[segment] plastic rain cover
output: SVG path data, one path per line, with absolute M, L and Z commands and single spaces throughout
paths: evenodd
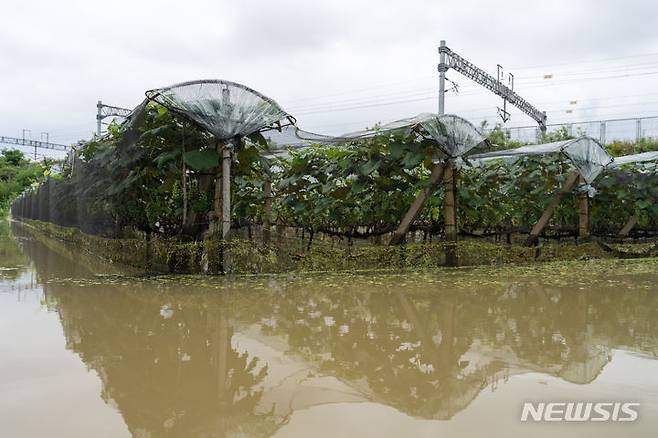
M 518 157 L 532 155 L 541 155 L 560 152 L 565 154 L 576 168 L 585 181 L 589 186 L 603 170 L 608 165 L 613 162 L 613 158 L 605 151 L 598 141 L 589 137 L 581 137 L 576 139 L 535 145 L 524 146 L 519 148 L 476 154 L 470 157 L 474 161 L 487 161 L 495 159 L 510 157 Z
M 182 83 L 159 89 L 151 90 L 146 92 L 147 98 L 160 104 L 171 110 L 192 120 L 222 141 L 249 135 L 289 118 L 288 114 L 273 100 L 243 85 L 228 81 L 220 80 L 201 80 Z
M 294 126 L 288 126 L 283 129 L 267 131 L 263 134 L 274 149 L 282 151 L 288 148 L 299 148 L 306 147 L 316 144 L 323 145 L 345 143 L 387 134 L 397 130 L 415 131 L 420 136 L 433 139 L 450 158 L 460 158 L 473 149 L 486 142 L 486 138 L 479 129 L 466 120 L 456 115 L 440 115 L 424 113 L 417 116 L 399 120 L 370 129 L 336 136 L 321 135 L 302 130 Z
M 643 162 L 658 161 L 658 151 L 651 151 L 637 154 L 618 157 L 616 157 L 610 167 L 618 167 L 623 165 Z

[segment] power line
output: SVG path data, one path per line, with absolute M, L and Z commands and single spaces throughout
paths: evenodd
M 353 109 L 360 109 L 370 107 L 375 107 L 428 100 L 435 97 L 437 92 L 426 89 L 418 89 L 415 91 L 403 92 L 405 91 L 390 93 L 364 99 L 356 98 L 326 103 L 320 102 L 304 107 L 298 107 L 296 113 L 300 115 L 315 114 L 325 112 L 343 111 Z M 523 84 L 523 89 L 561 85 L 567 83 L 583 81 L 593 81 L 631 77 L 658 75 L 658 70 L 653 71 L 641 72 L 603 76 L 598 76 L 579 78 L 571 78 L 560 80 L 551 80 L 542 79 L 538 81 L 531 81 Z M 401 99 L 387 100 L 382 98 L 388 95 L 395 95 L 397 94 L 407 94 L 399 97 L 418 97 L 415 99 Z M 463 92 L 458 95 L 462 96 L 468 96 L 472 95 L 483 94 L 484 92 L 478 90 L 473 92 Z
M 392 85 L 406 84 L 412 81 L 420 79 L 428 79 L 435 78 L 435 75 L 427 75 L 423 76 L 419 76 L 414 78 L 408 78 L 404 80 L 380 84 L 362 88 L 351 89 L 325 95 L 304 97 L 291 100 L 287 101 L 287 103 L 291 103 L 325 98 L 326 97 L 332 97 L 349 94 L 354 94 L 362 91 L 366 91 L 375 89 L 388 88 Z
M 295 114 L 297 115 L 304 115 L 328 113 L 329 112 L 345 111 L 368 108 L 394 105 L 431 100 L 435 98 L 436 93 L 411 99 L 393 100 L 373 103 L 369 103 L 341 106 L 337 106 L 308 111 L 300 111 Z M 568 82 L 589 81 L 630 77 L 656 75 L 658 71 L 639 74 L 632 74 L 593 78 L 582 78 L 574 80 L 568 80 Z M 524 88 L 535 88 L 538 86 L 536 85 Z M 560 83 L 567 82 L 566 80 Z
M 584 60 L 540 65 L 516 67 L 512 67 L 513 70 L 521 70 L 536 69 L 550 67 L 569 65 L 590 64 L 600 63 L 620 60 L 625 59 L 638 58 L 643 57 L 658 56 L 658 52 L 651 52 L 653 53 L 639 54 L 635 55 L 617 56 L 610 58 L 606 58 L 595 60 Z
M 537 85 L 545 86 L 564 83 L 566 79 L 558 79 L 566 76 L 567 80 L 575 80 L 574 76 L 592 76 L 581 79 L 588 80 L 600 79 L 602 77 L 592 75 L 606 74 L 603 78 L 608 78 L 621 77 L 626 74 L 655 74 L 655 66 L 658 67 L 658 62 L 653 61 L 646 63 L 621 65 L 610 68 L 599 68 L 592 70 L 570 71 L 559 71 L 551 70 L 553 79 L 546 79 L 538 75 L 520 76 L 515 77 L 516 85 L 525 85 L 524 88 Z M 332 105 L 352 103 L 356 103 L 366 99 L 370 101 L 377 100 L 390 96 L 399 95 L 418 95 L 423 93 L 423 91 L 429 92 L 434 90 L 434 87 L 425 87 L 421 88 L 414 88 L 399 90 L 387 93 L 380 93 L 376 95 L 365 96 L 326 101 L 322 101 L 292 106 L 296 111 L 303 111 L 320 107 L 331 104 Z M 462 92 L 461 95 L 472 95 L 485 93 L 477 87 L 468 84 L 461 87 L 462 90 L 477 90 L 477 92 Z M 643 71 L 654 67 L 654 70 Z M 623 75 L 610 75 L 613 74 L 622 73 Z M 310 97 L 304 100 L 313 100 Z
M 288 104 L 299 102 L 308 101 L 350 94 L 354 94 L 359 92 L 384 88 L 388 88 L 393 85 L 405 84 L 422 79 L 436 79 L 436 75 L 427 75 L 404 80 L 380 84 L 362 88 L 351 89 L 319 96 L 311 96 L 285 101 L 284 102 Z M 540 65 L 525 67 L 515 67 L 514 70 L 524 70 L 544 68 L 549 68 L 553 69 L 557 67 L 584 64 L 592 64 L 608 62 L 615 62 L 620 60 L 654 56 L 658 56 L 658 53 L 649 53 L 645 54 L 641 54 L 587 61 L 587 60 L 553 64 Z M 646 63 L 612 66 L 610 67 L 615 71 L 626 68 L 634 68 L 643 65 L 649 66 L 655 64 L 655 60 Z M 584 74 L 581 72 L 560 72 L 559 70 L 552 73 L 557 76 L 577 74 Z M 519 76 L 515 79 L 522 80 L 529 79 L 535 77 L 533 74 L 528 76 Z M 604 72 L 608 70 L 604 69 L 589 70 L 590 73 Z M 461 88 L 475 89 L 478 87 L 465 85 Z M 321 103 L 315 103 L 314 105 L 318 105 Z M 305 106 L 303 103 L 301 107 Z

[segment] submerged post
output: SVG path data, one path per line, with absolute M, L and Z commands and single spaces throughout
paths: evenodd
M 589 201 L 587 192 L 583 191 L 579 194 L 579 239 L 586 239 L 590 236 L 589 229 Z M 579 179 L 580 184 L 585 184 L 585 181 L 581 175 Z

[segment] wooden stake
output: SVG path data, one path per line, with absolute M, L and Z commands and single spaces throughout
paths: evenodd
M 589 227 L 589 201 L 587 192 L 584 191 L 578 194 L 579 202 L 579 239 L 586 239 L 590 236 Z M 585 180 L 580 175 L 579 180 L 580 184 L 585 184 Z
M 229 233 L 231 224 L 231 196 L 230 192 L 231 188 L 231 152 L 227 145 L 224 145 L 222 152 L 222 179 L 221 183 L 222 191 L 222 197 L 221 202 L 222 212 L 221 216 L 222 222 L 222 238 L 226 239 Z
M 210 233 L 213 234 L 221 232 L 222 228 L 221 222 L 222 212 L 222 180 L 223 158 L 221 163 L 217 168 L 215 179 L 214 201 L 213 206 L 213 211 L 210 218 Z M 216 149 L 221 158 L 222 157 L 224 148 L 222 144 L 218 141 Z
M 457 241 L 457 235 L 458 233 L 456 217 L 456 195 L 455 191 L 456 187 L 456 172 L 452 164 L 448 162 L 445 166 L 444 177 L 445 192 L 444 207 L 444 228 L 447 241 Z
M 624 226 L 618 234 L 618 237 L 627 237 L 630 233 L 630 231 L 634 228 L 638 221 L 638 217 L 636 215 L 632 215 Z
M 423 206 L 436 186 L 444 175 L 445 167 L 444 163 L 434 164 L 430 178 L 430 185 L 420 191 L 416 198 L 404 216 L 400 224 L 392 236 L 390 243 L 392 245 L 404 243 L 406 234 L 420 212 Z
M 526 246 L 531 246 L 537 243 L 539 235 L 540 235 L 548 223 L 554 211 L 561 201 L 561 200 L 565 194 L 571 192 L 577 183 L 579 178 L 579 174 L 577 171 L 573 171 L 567 178 L 561 189 L 556 193 L 551 201 L 542 214 L 542 215 L 531 231 L 531 232 L 526 241 Z
M 278 219 L 276 225 L 276 246 L 279 252 L 283 252 L 285 246 L 287 242 L 285 242 L 286 232 L 286 226 L 282 223 L 280 219 Z

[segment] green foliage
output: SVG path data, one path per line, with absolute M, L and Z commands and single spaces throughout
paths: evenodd
M 485 119 L 480 126 L 483 131 L 488 131 L 487 137 L 490 143 L 494 146 L 494 150 L 498 150 L 509 149 L 519 147 L 525 145 L 521 142 L 515 141 L 511 139 L 511 132 L 503 129 L 503 126 L 499 123 L 495 125 L 493 129 L 488 130 L 488 123 Z
M 596 180 L 597 194 L 593 201 L 592 212 L 592 228 L 603 230 L 611 228 L 618 230 L 624 225 L 631 215 L 637 216 L 639 225 L 645 227 L 658 227 L 658 189 L 656 183 L 658 176 L 658 166 L 654 163 L 648 163 L 637 166 L 624 166 L 627 168 L 608 170 Z
M 404 132 L 387 136 L 381 135 L 361 142 L 327 147 L 314 147 L 292 153 L 289 159 L 278 161 L 277 166 L 283 169 L 276 182 L 277 194 L 276 198 L 279 217 L 287 224 L 308 229 L 347 233 L 362 228 L 369 232 L 377 232 L 393 225 L 405 211 L 415 195 L 423 186 L 431 161 L 427 158 L 439 153 L 431 143 Z
M 582 135 L 579 131 L 576 136 L 570 133 L 566 126 L 562 126 L 554 131 L 546 132 L 541 135 L 541 143 L 545 143 L 561 141 L 573 139 Z
M 219 154 L 214 150 L 206 148 L 207 149 L 189 151 L 184 154 L 184 162 L 194 170 L 199 171 L 206 171 L 219 165 Z M 169 157 L 175 158 L 175 152 L 174 157 L 171 153 L 164 156 Z
M 350 143 L 293 150 L 285 157 L 264 159 L 263 152 L 268 146 L 260 133 L 230 146 L 232 158 L 231 180 L 232 215 L 235 225 L 248 225 L 261 222 L 264 210 L 264 182 L 266 175 L 272 183 L 274 220 L 315 233 L 319 231 L 342 236 L 367 236 L 383 234 L 394 229 L 419 192 L 427 187 L 433 158 L 443 156 L 435 144 L 412 131 L 401 130 Z M 89 225 L 88 232 L 104 232 L 110 228 L 116 235 L 126 228 L 167 236 L 179 235 L 194 241 L 207 227 L 214 200 L 215 180 L 221 170 L 216 141 L 198 127 L 155 104 L 149 104 L 140 123 L 110 126 L 108 137 L 94 139 L 78 148 L 79 165 L 69 166 L 66 178 L 42 190 L 58 204 L 57 217 L 48 219 L 65 226 L 78 225 L 82 217 Z M 477 233 L 528 229 L 539 217 L 554 193 L 559 190 L 572 166 L 560 153 L 546 155 L 495 161 L 480 167 L 465 166 L 458 171 L 458 219 L 461 229 Z M 619 229 L 631 214 L 637 214 L 641 226 L 655 226 L 658 222 L 658 211 L 655 188 L 656 166 L 652 165 L 606 172 L 595 182 L 599 192 L 592 202 L 592 224 L 595 231 L 612 232 Z M 443 233 L 443 186 L 438 184 L 416 221 L 415 227 L 435 235 Z M 567 196 L 553 216 L 552 225 L 556 228 L 575 228 L 578 220 L 575 198 Z M 499 124 L 489 131 L 489 139 L 498 149 L 521 147 Z M 656 141 L 644 140 L 635 146 L 615 142 L 608 149 L 621 153 L 639 152 L 656 148 Z M 573 137 L 565 127 L 543 135 L 544 142 L 565 140 Z M 21 158 L 12 153 L 3 157 L 4 163 L 20 162 Z M 28 185 L 39 179 L 34 175 L 23 182 Z
M 4 215 L 14 198 L 28 188 L 37 185 L 49 174 L 49 164 L 44 165 L 29 161 L 20 150 L 2 150 L 0 153 L 0 215 Z
M 607 151 L 613 156 L 617 156 L 628 155 L 658 150 L 658 139 L 650 138 L 640 138 L 637 142 L 623 141 L 614 141 L 606 147 Z

